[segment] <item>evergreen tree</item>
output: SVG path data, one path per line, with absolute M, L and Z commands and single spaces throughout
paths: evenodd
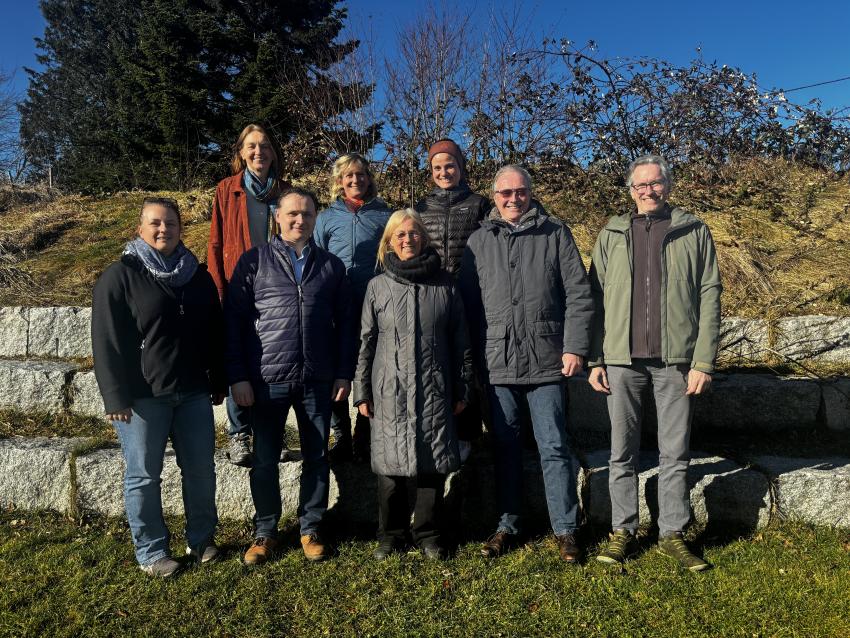
M 58 185 L 86 191 L 131 188 L 182 188 L 195 184 L 208 184 L 226 174 L 232 143 L 246 123 L 257 120 L 272 129 L 284 147 L 296 137 L 306 140 L 304 126 L 323 127 L 326 119 L 360 106 L 350 96 L 371 92 L 371 87 L 334 82 L 324 72 L 357 48 L 357 41 L 337 43 L 346 13 L 330 0 L 42 0 L 41 7 L 47 23 L 44 37 L 37 40 L 44 71 L 27 70 L 30 80 L 27 98 L 21 105 L 21 134 L 35 170 L 51 168 Z M 335 94 L 320 117 L 305 118 L 299 95 L 306 89 Z M 327 148 L 313 154 L 306 148 L 300 157 L 311 157 L 312 162 L 327 162 Z M 312 168 L 301 163 L 291 174 Z M 356 139 L 356 131 L 344 131 L 349 139 Z

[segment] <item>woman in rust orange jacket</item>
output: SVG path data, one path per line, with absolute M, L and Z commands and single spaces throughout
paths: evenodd
M 232 162 L 233 175 L 218 183 L 213 204 L 207 259 L 209 272 L 218 290 L 219 298 L 223 301 L 228 282 L 239 259 L 248 249 L 266 244 L 275 233 L 274 210 L 277 197 L 286 184 L 281 181 L 279 156 L 270 134 L 260 125 L 250 124 L 243 129 L 236 142 Z M 250 423 L 246 408 L 239 407 L 229 395 L 227 401 L 229 445 L 228 453 L 231 463 L 242 466 L 251 466 Z M 288 450 L 284 447 L 281 460 L 288 460 Z

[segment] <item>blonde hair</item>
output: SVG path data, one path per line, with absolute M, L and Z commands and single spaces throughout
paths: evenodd
M 422 252 L 430 245 L 430 238 L 419 214 L 413 208 L 406 208 L 394 212 L 390 217 L 384 229 L 378 248 L 377 258 L 380 264 L 384 265 L 385 258 L 387 253 L 392 251 L 390 243 L 392 237 L 398 227 L 407 220 L 413 220 L 421 234 L 422 238 Z
M 241 154 L 242 147 L 248 135 L 254 132 L 257 132 L 263 135 L 269 143 L 274 159 L 269 174 L 279 182 L 280 160 L 275 141 L 265 128 L 260 125 L 252 123 L 246 126 L 240 134 L 234 146 L 233 157 L 231 163 L 232 173 L 234 176 L 246 168 L 246 163 Z
M 376 182 L 374 176 L 370 170 L 369 163 L 363 156 L 357 153 L 348 153 L 341 156 L 334 162 L 331 175 L 329 192 L 331 201 L 333 201 L 344 196 L 344 189 L 341 183 L 341 179 L 348 169 L 355 163 L 361 166 L 369 179 L 369 184 L 366 194 L 366 202 L 378 196 L 378 191 Z

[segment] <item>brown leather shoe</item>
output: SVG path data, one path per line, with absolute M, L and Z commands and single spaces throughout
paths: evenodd
M 272 556 L 278 545 L 278 540 L 273 538 L 262 537 L 255 539 L 243 557 L 244 564 L 253 566 L 263 564 Z
M 494 558 L 498 557 L 507 551 L 511 547 L 515 545 L 517 541 L 516 535 L 505 531 L 498 531 L 488 539 L 481 547 L 481 554 L 486 558 Z
M 327 558 L 328 554 L 327 548 L 325 545 L 316 534 L 309 534 L 300 536 L 300 540 L 305 557 L 306 558 L 311 561 L 321 561 Z
M 561 559 L 568 563 L 574 564 L 579 562 L 581 555 L 581 551 L 574 533 L 568 533 L 555 537 L 557 542 Z

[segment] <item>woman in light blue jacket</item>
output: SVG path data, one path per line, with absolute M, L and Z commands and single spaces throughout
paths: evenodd
M 340 157 L 334 162 L 330 184 L 331 205 L 319 214 L 313 236 L 316 243 L 341 259 L 345 265 L 351 285 L 352 295 L 351 318 L 358 323 L 368 282 L 375 276 L 378 248 L 383 231 L 392 212 L 377 195 L 378 189 L 367 160 L 357 153 L 349 153 Z M 335 443 L 330 451 L 331 461 L 342 462 L 354 456 L 355 460 L 364 461 L 369 459 L 369 420 L 358 413 L 352 438 L 348 401 L 334 403 L 331 425 Z M 359 352 L 359 324 L 351 329 L 352 338 L 358 339 L 356 348 Z

